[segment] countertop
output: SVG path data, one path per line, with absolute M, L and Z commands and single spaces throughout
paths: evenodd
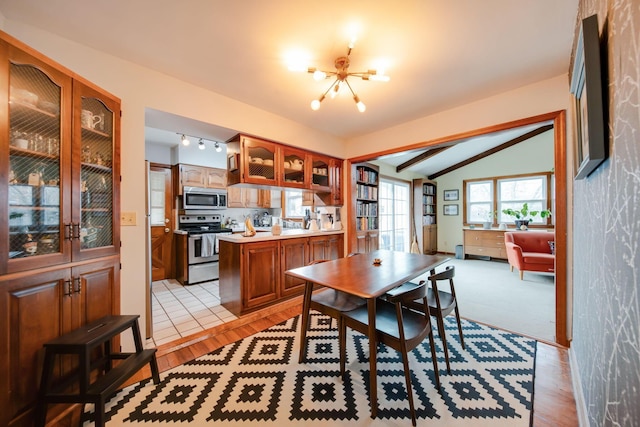
M 328 235 L 335 234 L 343 234 L 345 230 L 314 231 L 299 229 L 284 229 L 280 235 L 276 236 L 269 232 L 258 231 L 253 237 L 245 237 L 242 233 L 228 235 L 230 234 L 219 235 L 218 240 L 234 243 L 246 243 L 287 239 L 292 238 L 307 237 Z

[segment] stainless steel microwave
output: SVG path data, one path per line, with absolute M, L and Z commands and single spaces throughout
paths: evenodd
M 183 187 L 183 209 L 187 210 L 190 209 L 206 210 L 217 209 L 225 209 L 227 206 L 227 193 L 225 190 L 194 187 Z

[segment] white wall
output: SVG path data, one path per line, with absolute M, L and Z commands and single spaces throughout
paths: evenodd
M 547 131 L 528 140 L 437 178 L 437 199 L 438 251 L 443 252 L 454 253 L 456 245 L 463 244 L 463 234 L 462 230 L 463 222 L 463 180 L 470 179 L 551 171 L 554 166 L 554 146 L 553 131 Z M 458 188 L 460 199 L 455 202 L 444 202 L 443 197 L 443 191 Z M 446 204 L 458 204 L 459 210 L 459 216 L 444 216 L 442 206 Z

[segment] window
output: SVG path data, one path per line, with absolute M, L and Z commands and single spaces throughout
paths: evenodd
M 498 203 L 499 222 L 511 222 L 513 218 L 502 213 L 502 210 L 507 208 L 520 209 L 524 203 L 528 203 L 529 211 L 540 211 L 547 208 L 547 198 L 546 191 L 547 185 L 545 176 L 537 176 L 535 177 L 512 179 L 502 179 L 498 180 L 498 185 L 499 205 Z M 539 224 L 546 224 L 546 220 L 536 215 L 531 222 Z
M 409 183 L 380 178 L 379 195 L 379 247 L 382 249 L 409 252 L 410 244 L 410 187 Z
M 308 207 L 304 207 L 302 203 L 303 201 L 303 195 L 302 190 L 285 190 L 284 195 L 284 207 L 285 207 L 283 215 L 287 218 L 301 218 L 305 216 L 305 209 L 311 209 Z
M 493 210 L 493 181 L 477 181 L 475 182 L 467 182 L 466 187 L 468 216 L 468 222 L 473 223 L 481 223 L 491 219 L 491 213 Z
M 515 219 L 510 216 L 503 214 L 502 210 L 507 208 L 520 209 L 524 203 L 528 203 L 529 210 L 536 211 L 551 209 L 553 186 L 553 173 L 538 173 L 525 175 L 496 177 L 464 181 L 464 197 L 465 205 L 464 224 L 475 224 L 489 221 L 496 225 L 500 223 L 510 223 Z M 546 218 L 541 218 L 538 214 L 530 223 L 540 225 L 548 225 L 550 220 Z
M 149 171 L 149 182 L 150 226 L 165 226 L 165 172 Z

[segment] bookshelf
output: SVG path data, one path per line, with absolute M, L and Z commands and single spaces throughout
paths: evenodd
M 378 211 L 379 168 L 375 165 L 363 163 L 353 165 L 354 197 L 354 204 L 356 239 L 355 245 L 356 251 L 361 253 L 370 252 L 379 248 L 378 240 L 379 236 Z
M 418 240 L 422 253 L 427 254 L 431 254 L 436 253 L 437 249 L 437 186 L 436 182 L 424 179 L 413 179 L 414 193 L 414 217 Z

